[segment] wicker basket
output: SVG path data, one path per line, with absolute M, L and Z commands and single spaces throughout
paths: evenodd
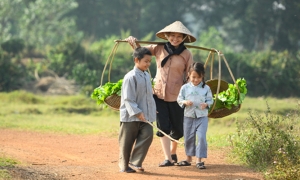
M 215 109 L 217 110 L 212 109 L 208 116 L 208 117 L 213 118 L 221 118 L 227 116 L 240 110 L 241 105 L 237 105 L 239 106 L 235 106 L 230 109 L 224 108 L 226 107 L 219 109 Z M 214 80 L 210 80 L 206 81 L 206 83 L 210 88 L 212 92 L 212 94 L 216 94 L 217 93 L 218 83 L 218 79 L 212 79 Z M 219 92 L 220 92 L 224 91 L 228 89 L 228 83 L 226 81 L 220 80 L 220 87 Z
M 104 101 L 108 106 L 114 110 L 115 110 L 119 111 L 120 105 L 121 97 L 115 94 L 112 95 L 107 97 Z

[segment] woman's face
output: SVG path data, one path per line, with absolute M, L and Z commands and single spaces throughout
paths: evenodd
M 168 39 L 168 40 L 171 44 L 172 45 L 175 47 L 178 47 L 179 45 L 183 40 L 183 35 L 184 34 L 180 33 L 171 32 L 170 34 L 169 32 Z

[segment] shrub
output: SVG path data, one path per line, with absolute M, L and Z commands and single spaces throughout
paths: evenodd
M 18 89 L 23 85 L 24 81 L 24 80 L 27 76 L 27 72 L 26 67 L 22 64 L 18 58 L 16 59 L 12 59 L 12 57 L 6 53 L 2 53 L 0 50 L 0 70 L 1 68 L 0 77 L 0 91 L 10 91 Z
M 1 48 L 5 51 L 11 54 L 14 54 L 15 55 L 21 52 L 22 52 L 25 47 L 25 44 L 23 39 L 12 39 L 10 40 L 5 42 L 1 44 Z
M 300 158 L 299 129 L 297 126 L 299 119 L 299 110 L 291 113 L 285 116 L 272 115 L 269 107 L 267 103 L 267 110 L 264 117 L 249 111 L 249 118 L 244 122 L 237 122 L 237 133 L 231 137 L 232 148 L 232 153 L 243 163 L 257 170 L 264 172 L 267 179 L 292 179 L 300 174 L 300 168 L 294 168 L 300 166 Z

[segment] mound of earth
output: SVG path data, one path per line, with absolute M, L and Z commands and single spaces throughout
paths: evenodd
M 25 85 L 22 89 L 24 89 L 35 94 L 52 95 L 72 95 L 77 94 L 79 89 L 78 87 L 73 80 L 69 80 L 64 77 L 60 77 L 56 76 L 56 77 L 51 76 L 48 76 L 40 78 L 33 82 L 31 82 Z

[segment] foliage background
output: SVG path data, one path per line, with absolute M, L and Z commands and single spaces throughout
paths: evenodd
M 248 85 L 248 96 L 300 97 L 300 79 L 300 66 L 300 2 L 293 0 L 284 0 L 278 1 L 268 0 L 262 1 L 240 0 L 212 0 L 208 2 L 203 0 L 194 1 L 190 0 L 169 0 L 159 1 L 133 0 L 129 1 L 115 0 L 51 0 L 47 1 L 39 0 L 0 0 L 0 91 L 10 91 L 20 89 L 26 84 L 36 80 L 34 72 L 46 77 L 47 72 L 54 72 L 57 76 L 66 78 L 75 81 L 81 91 L 89 95 L 94 88 L 100 85 L 100 80 L 105 63 L 114 45 L 114 40 L 123 39 L 131 35 L 146 41 L 162 41 L 155 37 L 155 33 L 176 20 L 182 21 L 196 37 L 197 41 L 193 45 L 217 49 L 223 52 L 235 77 L 246 78 Z M 121 43 L 115 55 L 112 67 L 110 81 L 115 82 L 123 77 L 133 66 L 130 47 L 124 43 Z M 208 52 L 195 49 L 191 49 L 195 60 L 204 62 Z M 232 83 L 232 79 L 223 63 L 222 68 L 222 79 Z M 155 63 L 153 62 L 150 71 L 153 77 L 155 73 Z M 30 63 L 24 63 L 24 59 L 28 59 Z M 109 81 L 106 73 L 105 81 Z M 214 75 L 218 77 L 216 69 Z

